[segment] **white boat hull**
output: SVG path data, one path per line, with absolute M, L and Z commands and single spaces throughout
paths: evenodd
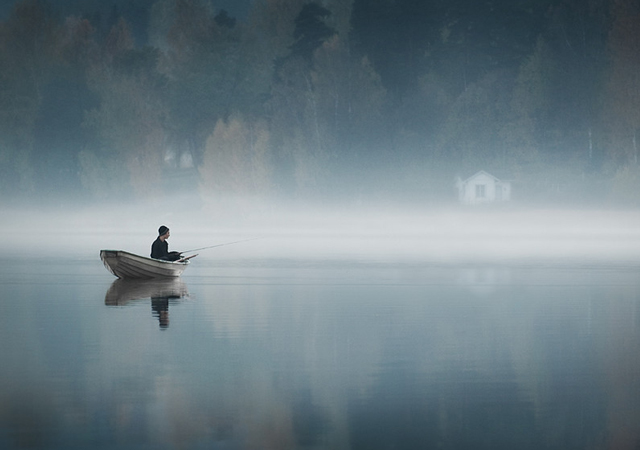
M 128 279 L 162 278 L 171 277 L 178 277 L 184 272 L 190 261 L 175 262 L 159 260 L 141 256 L 121 250 L 100 250 L 100 256 L 106 268 L 114 275 L 119 278 Z

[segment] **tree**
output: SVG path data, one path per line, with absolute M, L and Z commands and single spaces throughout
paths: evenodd
M 399 100 L 408 92 L 414 92 L 420 76 L 427 71 L 430 46 L 438 36 L 442 12 L 438 1 L 406 0 L 393 1 L 387 0 L 354 0 L 351 16 L 351 27 L 350 40 L 355 55 L 368 57 L 376 71 L 380 74 L 384 87 Z
M 331 15 L 331 12 L 317 3 L 312 2 L 304 5 L 295 20 L 295 29 L 293 35 L 295 41 L 291 48 L 291 57 L 300 58 L 311 63 L 315 50 L 322 45 L 324 41 L 334 34 L 334 30 L 327 26 L 323 19 Z
M 228 20 L 220 25 L 220 15 L 216 15 L 204 2 L 193 0 L 178 0 L 173 3 L 174 17 L 167 40 L 169 46 L 162 69 L 169 79 L 168 101 L 174 140 L 188 143 L 197 163 L 201 163 L 206 140 L 219 120 L 228 118 L 235 110 L 254 116 L 260 115 L 261 109 L 269 90 L 269 84 L 273 71 L 273 61 L 269 60 L 270 52 L 264 52 L 264 45 L 249 27 L 228 27 Z
M 89 138 L 82 126 L 85 111 L 95 106 L 97 101 L 95 97 L 88 88 L 86 74 L 89 67 L 97 62 L 99 55 L 98 44 L 93 40 L 94 29 L 87 20 L 71 16 L 67 18 L 56 34 L 56 58 L 48 69 L 48 81 L 43 85 L 40 105 L 34 128 L 34 151 L 38 156 L 33 165 L 37 178 L 37 185 L 42 194 L 49 193 L 61 194 L 68 198 L 82 195 L 78 155 Z
M 600 131 L 598 115 L 602 105 L 603 91 L 603 76 L 607 61 L 606 48 L 606 32 L 608 24 L 607 0 L 562 0 L 553 5 L 549 12 L 546 26 L 542 35 L 547 48 L 546 53 L 548 96 L 554 102 L 549 104 L 544 122 L 539 123 L 539 128 L 548 130 L 546 140 L 540 140 L 542 149 L 546 149 L 548 157 L 579 160 L 583 170 L 593 170 L 599 165 L 598 150 L 595 145 L 595 137 Z
M 33 153 L 35 123 L 42 99 L 43 90 L 49 76 L 49 69 L 56 57 L 57 29 L 50 12 L 44 2 L 36 0 L 22 0 L 15 5 L 11 15 L 5 23 L 0 23 L 0 187 L 3 192 L 27 194 L 34 191 L 36 187 L 33 164 L 36 157 Z
M 331 15 L 324 19 L 324 23 L 330 28 L 339 36 L 343 43 L 348 45 L 351 26 L 351 15 L 352 13 L 354 0 L 327 0 L 322 3 L 324 7 L 331 12 Z
M 279 68 L 276 80 L 273 84 L 269 106 L 271 113 L 271 127 L 276 147 L 280 149 L 278 157 L 282 172 L 278 177 L 281 187 L 286 191 L 295 190 L 300 193 L 309 193 L 317 187 L 320 179 L 326 177 L 326 161 L 328 157 L 323 141 L 324 135 L 320 129 L 317 100 L 307 62 L 300 58 L 287 58 Z
M 323 135 L 324 151 L 329 153 L 331 171 L 336 175 L 340 173 L 345 175 L 335 177 L 343 181 L 354 174 L 354 169 L 365 166 L 369 160 L 374 159 L 389 140 L 385 137 L 387 129 L 383 111 L 386 105 L 386 91 L 383 87 L 379 76 L 374 70 L 366 57 L 359 59 L 351 58 L 348 48 L 337 34 L 316 50 L 311 78 L 315 100 L 317 107 L 318 129 Z
M 201 186 L 201 192 L 204 198 L 209 200 L 227 197 L 243 197 L 254 198 L 266 195 L 271 191 L 272 162 L 270 158 L 269 141 L 269 133 L 265 121 L 249 122 L 239 115 L 235 115 L 227 121 L 219 120 L 213 132 L 207 140 L 203 163 L 200 168 Z
M 156 70 L 158 55 L 157 51 L 149 47 L 138 50 L 134 48 L 127 23 L 122 19 L 113 28 L 105 43 L 105 56 L 100 63 L 91 70 L 90 86 L 100 99 L 99 106 L 88 111 L 84 125 L 95 134 L 96 138 L 92 145 L 85 150 L 81 156 L 83 183 L 97 195 L 107 197 L 111 195 L 120 196 L 129 185 L 138 197 L 153 197 L 162 193 L 162 172 L 166 134 L 164 125 L 168 110 L 162 100 L 161 93 L 165 87 L 165 80 Z
M 260 41 L 266 44 L 262 49 L 273 57 L 272 61 L 282 59 L 290 52 L 290 48 L 294 42 L 295 19 L 299 14 L 302 7 L 300 0 L 264 0 L 255 4 L 248 21 L 248 30 L 255 30 L 255 34 L 259 37 Z
M 524 60 L 518 72 L 512 92 L 509 108 L 509 113 L 502 124 L 500 131 L 500 143 L 504 165 L 514 172 L 520 172 L 523 166 L 530 166 L 537 158 L 542 139 L 540 133 L 552 103 L 548 72 L 553 69 L 550 66 L 549 51 L 544 40 L 540 38 L 534 51 L 529 58 Z
M 439 137 L 439 146 L 444 158 L 458 163 L 458 170 L 463 169 L 475 170 L 479 166 L 484 167 L 491 166 L 496 168 L 504 165 L 504 156 L 500 147 L 495 144 L 499 141 L 501 126 L 505 121 L 508 112 L 509 98 L 511 80 L 508 72 L 497 70 L 489 73 L 480 80 L 469 85 L 465 91 L 456 99 L 450 110 L 445 124 Z
M 610 154 L 617 164 L 638 164 L 639 157 L 640 103 L 640 61 L 637 56 L 640 52 L 640 8 L 637 3 L 629 0 L 614 0 L 613 5 L 613 25 L 609 39 L 609 43 L 611 54 L 611 66 L 608 78 L 607 93 L 607 102 L 605 114 L 610 132 Z
M 315 54 L 335 32 L 323 22 L 331 12 L 312 1 L 304 5 L 295 16 L 294 27 L 290 29 L 293 34 L 293 42 L 290 48 L 290 53 L 277 61 L 275 77 L 272 85 L 268 108 L 271 114 L 271 125 L 275 142 L 280 150 L 279 159 L 281 187 L 286 191 L 296 190 L 300 193 L 309 193 L 316 190 L 326 179 L 332 144 L 334 138 L 326 127 L 329 122 L 323 121 L 319 94 L 316 89 L 317 78 L 314 71 L 316 63 Z

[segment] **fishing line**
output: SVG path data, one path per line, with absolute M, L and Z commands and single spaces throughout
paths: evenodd
M 202 250 L 218 247 L 234 244 L 238 243 L 251 241 L 255 240 L 262 239 L 262 237 L 256 237 L 258 238 L 254 238 L 236 241 L 219 244 L 200 248 L 184 251 L 180 252 L 183 253 L 187 253 Z

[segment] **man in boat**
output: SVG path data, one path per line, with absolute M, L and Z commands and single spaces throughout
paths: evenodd
M 176 261 L 181 258 L 181 254 L 178 252 L 168 252 L 168 244 L 167 240 L 170 236 L 170 229 L 163 225 L 158 230 L 159 235 L 152 245 L 151 250 L 151 258 L 164 260 L 171 261 Z

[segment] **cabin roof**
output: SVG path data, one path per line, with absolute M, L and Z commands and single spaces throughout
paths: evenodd
M 462 178 L 462 183 L 466 183 L 471 180 L 477 177 L 478 176 L 483 174 L 491 178 L 492 178 L 496 181 L 502 181 L 506 180 L 503 178 L 499 178 L 488 172 L 484 170 L 479 170 L 470 176 L 466 178 Z

